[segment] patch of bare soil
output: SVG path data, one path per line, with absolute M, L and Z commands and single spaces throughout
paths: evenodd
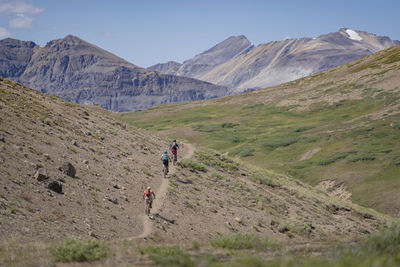
M 301 156 L 300 161 L 308 160 L 308 159 L 312 158 L 312 156 L 320 151 L 322 149 L 319 147 L 308 151 Z
M 348 200 L 350 199 L 352 195 L 351 192 L 347 191 L 347 190 L 346 186 L 342 183 L 340 184 L 336 184 L 334 180 L 326 180 L 321 182 L 315 187 L 327 193 L 328 195 L 338 197 L 339 199 Z

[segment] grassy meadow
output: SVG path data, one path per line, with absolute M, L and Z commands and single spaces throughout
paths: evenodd
M 369 57 L 283 85 L 247 94 L 206 101 L 178 103 L 159 106 L 144 110 L 120 114 L 122 119 L 136 126 L 173 137 L 185 139 L 199 147 L 211 148 L 242 161 L 264 168 L 288 174 L 305 182 L 315 185 L 325 180 L 335 180 L 337 186 L 343 182 L 351 193 L 355 202 L 395 216 L 400 215 L 398 193 L 400 189 L 400 100 L 399 87 L 395 83 L 391 89 L 381 88 L 378 81 L 387 79 L 385 75 L 392 75 L 400 70 L 398 55 L 400 48 L 396 47 L 383 54 L 378 54 L 376 59 Z M 293 98 L 297 100 L 284 105 L 280 104 L 286 98 Z M 284 92 L 296 88 L 293 93 Z M 355 82 L 354 75 L 360 76 Z

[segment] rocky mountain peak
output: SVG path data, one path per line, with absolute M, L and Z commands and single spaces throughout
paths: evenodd
M 47 43 L 46 46 L 47 47 L 49 47 L 60 44 L 67 44 L 71 46 L 74 46 L 79 44 L 86 43 L 86 42 L 79 38 L 73 35 L 67 35 L 66 37 L 59 39 L 53 40 Z
M 0 45 L 5 47 L 12 48 L 33 48 L 37 45 L 34 42 L 30 41 L 23 41 L 11 38 L 6 38 L 1 40 L 0 41 Z
M 182 76 L 191 77 L 231 88 L 230 94 L 259 89 L 265 87 L 278 84 L 300 78 L 325 69 L 334 67 L 393 46 L 400 43 L 389 38 L 390 37 L 379 36 L 359 30 L 350 28 L 342 28 L 337 31 L 312 38 L 292 38 L 261 44 L 256 47 L 243 35 L 230 37 L 191 59 L 185 61 L 176 73 Z M 158 64 L 157 70 L 163 72 L 174 73 L 174 68 L 165 64 Z
M 43 47 L 36 49 L 34 43 L 30 44 L 31 48 L 19 48 L 23 42 L 16 40 L 7 40 L 2 42 L 16 42 L 12 45 L 0 43 L 0 76 L 12 78 L 19 82 L 46 93 L 59 96 L 66 100 L 83 104 L 96 104 L 108 109 L 119 111 L 126 111 L 145 108 L 158 104 L 180 101 L 197 100 L 218 97 L 226 95 L 227 88 L 190 78 L 167 75 L 138 67 L 111 53 L 72 35 L 49 42 Z
M 219 43 L 213 47 L 198 55 L 194 58 L 192 63 L 199 64 L 204 64 L 213 65 L 220 64 L 229 60 L 238 55 L 250 50 L 250 49 L 254 47 L 252 43 L 243 35 L 238 36 L 232 36 Z M 186 63 L 191 62 L 189 61 L 191 60 L 183 62 Z
M 186 76 L 194 78 L 200 78 L 207 72 L 219 65 L 231 60 L 237 56 L 247 52 L 251 50 L 255 46 L 243 35 L 238 36 L 232 36 L 221 42 L 209 49 L 202 53 L 197 55 L 193 58 L 184 62 L 182 67 L 180 67 L 176 74 L 182 76 Z
M 29 41 L 23 41 L 10 38 L 5 38 L 7 39 L 0 40 L 0 76 L 5 77 L 9 77 L 13 78 L 17 77 L 22 74 L 25 70 L 34 52 L 34 48 L 36 47 L 36 43 Z

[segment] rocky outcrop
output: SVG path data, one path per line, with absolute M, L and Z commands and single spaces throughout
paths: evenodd
M 70 163 L 68 162 L 66 162 L 62 164 L 63 165 L 59 167 L 59 171 L 60 171 L 69 176 L 74 178 L 76 174 L 76 170 L 74 166 Z
M 45 180 L 49 179 L 49 176 L 46 169 L 43 168 L 39 168 L 34 175 L 34 178 L 38 181 L 40 182 Z
M 0 76 L 4 77 L 8 77 L 14 79 L 22 75 L 26 67 L 30 61 L 35 49 L 36 45 L 35 43 L 22 41 L 9 38 L 5 38 L 7 39 L 0 40 Z
M 227 91 L 226 87 L 214 85 L 210 83 L 189 78 L 167 75 L 154 71 L 138 67 L 98 47 L 88 43 L 74 36 L 69 35 L 65 38 L 48 42 L 45 47 L 40 47 L 31 42 L 26 42 L 10 39 L 3 40 L 0 44 L 0 61 L 2 65 L 0 69 L 0 76 L 9 77 L 30 87 L 49 94 L 58 96 L 66 100 L 82 104 L 95 104 L 116 111 L 127 111 L 145 108 L 160 104 L 179 101 L 195 100 L 213 98 L 226 95 Z
M 62 186 L 61 182 L 57 181 L 51 181 L 48 185 L 48 189 L 49 189 L 57 193 L 62 194 Z
M 174 61 L 168 61 L 170 62 L 157 64 L 150 67 L 148 68 L 165 74 L 169 74 L 176 75 L 176 74 L 181 66 L 182 66 L 182 64 Z

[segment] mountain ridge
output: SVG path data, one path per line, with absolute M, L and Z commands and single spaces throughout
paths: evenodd
M 72 35 L 68 35 L 64 38 L 48 42 L 44 47 L 40 47 L 31 42 L 8 39 L 0 41 L 0 60 L 4 64 L 0 66 L 0 76 L 8 77 L 40 91 L 59 96 L 66 100 L 82 104 L 96 104 L 102 107 L 116 111 L 126 111 L 150 107 L 154 105 L 176 101 L 185 101 L 197 99 L 205 99 L 218 97 L 226 94 L 227 88 L 191 78 L 167 75 L 140 67 L 126 61 L 109 52 Z M 21 59 L 16 56 L 10 60 L 9 55 L 27 55 Z
M 212 69 L 208 68 L 198 71 L 182 73 L 180 70 L 185 68 L 185 62 L 191 62 L 191 60 L 185 61 L 178 70 L 174 72 L 174 68 L 171 68 L 158 64 L 149 68 L 155 68 L 161 71 L 194 77 L 202 80 L 229 87 L 231 95 L 249 90 L 258 89 L 286 82 L 309 75 L 316 72 L 344 64 L 350 61 L 379 51 L 390 47 L 400 43 L 399 41 L 393 41 L 388 37 L 377 36 L 363 31 L 354 30 L 347 28 L 341 28 L 339 31 L 322 35 L 312 38 L 309 37 L 286 39 L 282 41 L 272 41 L 264 44 L 260 44 L 241 54 L 239 54 L 227 61 L 216 65 Z M 194 68 L 202 68 L 201 64 L 192 64 L 187 67 Z M 200 58 L 201 54 L 195 56 L 192 60 Z

